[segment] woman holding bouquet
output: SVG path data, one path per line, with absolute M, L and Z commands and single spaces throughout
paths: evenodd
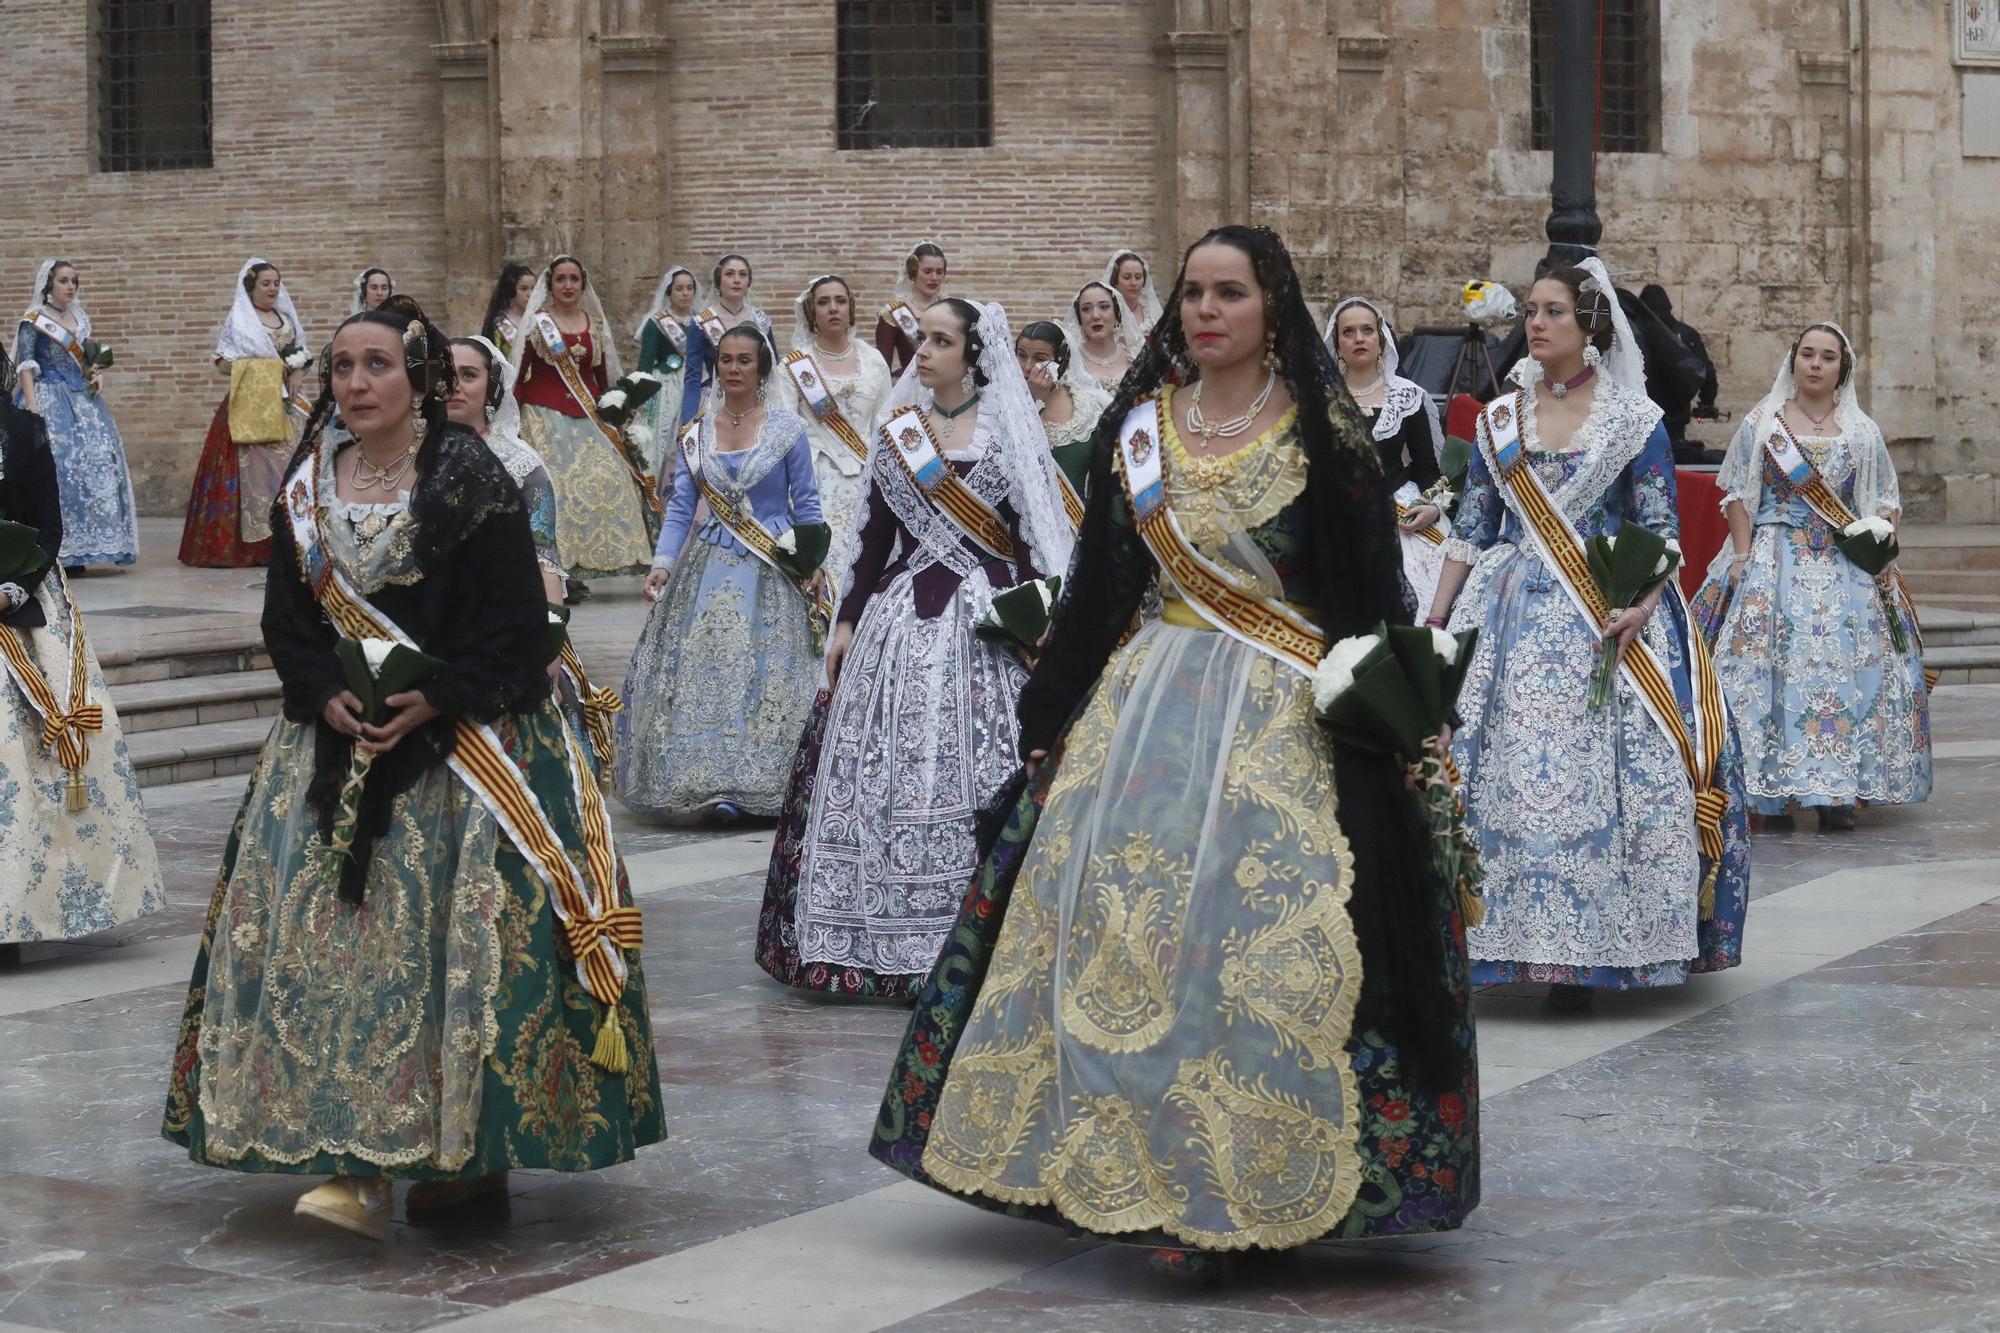
M 1633 602 L 1619 610 L 1587 567 L 1585 542 L 1632 525 L 1671 542 L 1678 532 L 1671 448 L 1657 408 L 1644 394 L 1644 363 L 1600 261 L 1558 269 L 1534 284 L 1523 312 L 1530 354 L 1512 372 L 1518 388 L 1486 408 L 1429 621 L 1482 635 L 1458 705 L 1464 722 L 1453 745 L 1483 869 L 1484 923 L 1468 933 L 1475 983 L 1547 982 L 1557 1005 L 1581 1006 L 1594 990 L 1668 986 L 1739 963 L 1749 864 L 1741 761 L 1703 645 L 1693 638 L 1667 554 Z M 1595 707 L 1593 683 L 1606 656 L 1616 665 L 1608 703 Z
M 1362 296 L 1351 296 L 1339 302 L 1328 325 L 1327 340 L 1351 395 L 1369 423 L 1397 513 L 1404 574 L 1420 608 L 1430 607 L 1443 563 L 1442 545 L 1447 533 L 1443 508 L 1432 497 L 1432 489 L 1439 484 L 1443 433 L 1435 405 L 1423 387 L 1397 373 L 1401 361 L 1393 329 L 1377 305 Z
M 1424 831 L 1401 762 L 1332 742 L 1316 717 L 1312 673 L 1328 644 L 1408 619 L 1386 489 L 1364 424 L 1340 387 L 1282 241 L 1266 230 L 1227 225 L 1188 250 L 1162 325 L 1103 419 L 1075 570 L 1019 710 L 1029 782 L 980 866 L 918 1005 L 884 1100 L 872 1152 L 895 1169 L 981 1204 L 1168 1252 L 1293 1247 L 1322 1237 L 1375 1237 L 1457 1227 L 1478 1200 L 1475 1070 L 1462 938 L 1451 892 L 1429 870 Z M 1123 638 L 1154 579 L 1167 589 L 1166 614 Z
M 587 1171 L 625 1160 L 664 1135 L 639 950 L 639 924 L 596 785 L 580 778 L 582 750 L 549 701 L 542 587 L 522 493 L 491 449 L 444 415 L 453 375 L 446 337 L 404 296 L 347 320 L 335 334 L 305 447 L 287 478 L 262 625 L 284 692 L 284 715 L 266 744 L 228 844 L 184 1013 L 162 1130 L 197 1162 L 238 1170 L 332 1177 L 300 1198 L 295 1212 L 379 1240 L 391 1222 L 390 1180 L 410 1178 L 409 1216 L 503 1193 L 510 1167 Z M 322 430 L 337 404 L 344 431 Z
M 684 266 L 673 266 L 656 289 L 647 314 L 637 330 L 639 353 L 637 371 L 659 377 L 662 382 L 658 393 L 640 408 L 636 424 L 644 428 L 642 432 L 647 474 L 658 488 L 663 475 L 672 476 L 674 451 L 679 432 L 687 370 L 687 355 L 701 292 L 696 276 Z
M 800 743 L 772 857 L 756 950 L 760 966 L 784 983 L 830 994 L 906 999 L 916 992 L 943 944 L 977 858 L 976 817 L 1018 769 L 1016 703 L 1027 674 L 1020 650 L 981 633 L 999 593 L 1067 568 L 1074 539 L 1057 477 L 1002 307 L 946 298 L 923 313 L 915 359 L 890 397 L 870 457 L 870 487 L 827 654 L 830 694 L 817 706 Z
M 876 417 L 893 386 L 888 368 L 878 351 L 853 335 L 854 295 L 844 278 L 829 274 L 815 279 L 796 299 L 792 349 L 772 376 L 773 403 L 804 420 L 813 452 L 821 510 L 834 538 L 825 562 L 832 571 L 845 570 L 851 560 L 857 513 L 868 489 L 864 468 Z
M 1795 338 L 1773 389 L 1737 431 L 1718 478 L 1731 535 L 1696 598 L 1695 613 L 1714 650 L 1722 687 L 1745 751 L 1746 784 L 1754 811 L 1789 826 L 1791 804 L 1815 808 L 1821 829 L 1854 829 L 1857 803 L 1896 804 L 1924 801 L 1932 786 L 1927 689 L 1914 613 L 1893 566 L 1877 577 L 1847 554 L 1842 530 L 1871 522 L 1892 530 L 1901 517 L 1897 474 L 1879 428 L 1857 405 L 1854 349 L 1838 326 L 1821 322 Z
M 62 549 L 64 518 L 56 468 L 42 418 L 10 401 L 15 375 L 0 348 L 0 637 L 0 792 L 6 792 L 6 818 L 0 821 L 0 945 L 79 938 L 147 915 L 166 905 L 161 875 L 136 780 L 99 666 L 53 552 Z M 103 710 L 99 720 L 67 719 L 80 705 Z M 61 729 L 55 745 L 47 740 L 52 717 Z
M 136 561 L 138 545 L 135 501 L 122 439 L 99 390 L 100 364 L 89 318 L 80 296 L 80 279 L 75 265 L 61 259 L 44 260 L 36 275 L 34 299 L 22 318 L 14 351 L 19 382 L 15 403 L 43 416 L 54 455 L 62 505 L 62 547 L 58 561 L 69 570 L 95 564 L 129 565 Z
M 722 336 L 716 354 L 717 391 L 704 418 L 686 427 L 676 444 L 673 488 L 645 593 L 654 604 L 631 660 L 624 692 L 628 705 L 618 718 L 617 791 L 626 805 L 645 814 L 678 819 L 777 815 L 797 740 L 813 698 L 820 664 L 809 613 L 826 578 L 817 571 L 802 583 L 785 570 L 787 552 L 775 543 L 823 520 L 805 424 L 796 414 L 763 405 L 764 387 L 773 371 L 770 349 L 755 325 L 741 325 Z M 694 529 L 697 503 L 708 501 L 707 517 Z
M 299 377 L 311 363 L 298 313 L 275 265 L 253 257 L 241 268 L 230 311 L 214 346 L 214 363 L 230 377 L 230 387 L 214 416 L 196 469 L 179 555 L 180 563 L 201 567 L 244 567 L 265 565 L 270 553 L 272 504 L 296 441 Z
M 558 494 L 558 553 L 573 577 L 580 579 L 644 572 L 651 550 L 648 508 L 649 484 L 628 455 L 621 435 L 599 415 L 597 400 L 622 373 L 614 336 L 581 261 L 563 254 L 550 261 L 529 298 L 513 357 L 524 441 L 543 458 Z

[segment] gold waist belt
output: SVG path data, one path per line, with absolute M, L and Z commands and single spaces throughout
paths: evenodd
M 1164 596 L 1162 620 L 1167 624 L 1179 627 L 1214 632 L 1216 627 L 1178 595 L 1169 593 Z M 1304 619 L 1317 623 L 1319 613 L 1317 608 L 1311 605 L 1285 599 L 1282 604 Z

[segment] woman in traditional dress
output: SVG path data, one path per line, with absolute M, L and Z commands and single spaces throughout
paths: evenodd
M 886 404 L 870 460 L 871 485 L 826 657 L 831 694 L 808 723 L 794 766 L 772 858 L 758 937 L 758 962 L 777 980 L 828 994 L 906 999 L 917 991 L 942 945 L 977 858 L 975 818 L 1017 770 L 1015 705 L 1027 672 L 1018 653 L 976 632 L 999 591 L 1067 568 L 1075 536 L 1062 505 L 1060 480 L 1027 386 L 1019 371 L 1004 310 L 948 297 L 923 313 L 916 357 Z
M 814 696 L 820 669 L 809 614 L 825 575 L 800 586 L 773 564 L 773 543 L 799 524 L 822 521 L 805 421 L 791 412 L 764 406 L 765 386 L 774 370 L 769 346 L 755 325 L 741 325 L 722 336 L 716 357 L 717 390 L 703 419 L 685 428 L 677 444 L 678 465 L 646 596 L 654 603 L 631 660 L 623 694 L 630 704 L 619 720 L 617 791 L 626 805 L 645 814 L 680 820 L 776 815 L 780 809 L 796 744 Z M 709 509 L 692 542 L 687 541 L 700 499 Z
M 19 387 L 14 402 L 43 417 L 54 456 L 62 510 L 62 548 L 58 562 L 71 571 L 93 564 L 131 565 L 138 554 L 136 507 L 122 438 L 101 395 L 98 368 L 85 365 L 85 347 L 94 330 L 81 298 L 78 271 L 67 260 L 45 260 L 37 272 L 34 300 L 22 318 L 15 348 Z
M 272 533 L 269 519 L 280 479 L 295 447 L 298 410 L 296 382 L 311 360 L 298 313 L 275 265 L 254 257 L 241 268 L 229 315 L 221 327 L 214 350 L 214 362 L 230 376 L 230 388 L 214 415 L 195 474 L 179 555 L 181 563 L 201 567 L 249 567 L 267 563 Z
M 974 877 L 894 1067 L 871 1151 L 894 1168 L 982 1204 L 1119 1240 L 1186 1251 L 1292 1247 L 1321 1237 L 1375 1237 L 1456 1228 L 1478 1201 L 1476 1067 L 1457 895 L 1430 870 L 1424 832 L 1400 762 L 1333 743 L 1315 716 L 1312 673 L 1326 645 L 1407 618 L 1388 497 L 1364 423 L 1339 386 L 1281 240 L 1266 230 L 1228 225 L 1189 249 L 1164 320 L 1103 420 L 1072 577 L 1021 705 L 1020 747 L 1031 777 Z M 1167 590 L 1166 614 L 1125 636 L 1151 582 Z
M 1435 405 L 1423 387 L 1398 374 L 1399 350 L 1393 329 L 1376 303 L 1355 295 L 1338 303 L 1327 327 L 1327 342 L 1350 394 L 1368 420 L 1397 512 L 1404 573 L 1420 608 L 1430 607 L 1443 563 L 1443 544 L 1449 532 L 1431 490 L 1439 484 L 1443 434 Z
M 1064 503 L 1072 516 L 1080 521 L 1093 435 L 1110 398 L 1092 379 L 1076 374 L 1067 337 L 1057 323 L 1037 321 L 1025 325 L 1014 341 L 1017 361 L 1033 396 L 1052 452 L 1069 493 Z
M 648 508 L 652 493 L 643 472 L 628 455 L 623 438 L 598 415 L 597 400 L 622 373 L 614 336 L 582 262 L 563 254 L 550 261 L 529 298 L 512 360 L 517 378 L 515 392 L 522 409 L 522 439 L 543 458 L 558 496 L 558 553 L 572 576 L 580 580 L 643 572 L 649 565 L 651 549 Z
M 1518 388 L 1481 413 L 1477 442 L 1429 622 L 1481 635 L 1458 704 L 1464 723 L 1453 744 L 1483 871 L 1484 922 L 1469 933 L 1474 983 L 1546 982 L 1558 1007 L 1583 1006 L 1595 990 L 1668 986 L 1739 963 L 1749 867 L 1741 759 L 1708 661 L 1671 576 L 1626 610 L 1609 612 L 1583 557 L 1583 542 L 1635 523 L 1671 540 L 1678 536 L 1673 460 L 1660 409 L 1645 397 L 1643 359 L 1600 261 L 1557 269 L 1534 284 L 1523 313 L 1529 353 L 1511 373 Z M 1593 709 L 1588 697 L 1602 642 L 1615 642 L 1620 665 L 1613 702 Z
M 39 534 L 33 567 L 7 573 L 0 585 L 0 792 L 6 793 L 5 819 L 0 819 L 0 945 L 73 939 L 140 918 L 166 905 L 161 876 L 135 776 L 105 683 L 64 577 L 50 553 L 64 548 L 64 518 L 58 476 L 42 417 L 11 402 L 14 376 L 4 351 L 0 351 L 0 521 L 33 529 Z M 55 391 L 54 375 L 44 375 L 44 396 Z
M 912 361 L 920 336 L 918 321 L 923 313 L 942 298 L 948 271 L 948 262 L 944 251 L 935 241 L 925 240 L 914 246 L 905 258 L 892 298 L 880 311 L 874 333 L 876 349 L 896 376 L 900 376 Z
M 378 308 L 396 292 L 392 277 L 386 270 L 378 267 L 371 267 L 358 274 L 353 285 L 350 302 L 349 315 Z
M 641 408 L 635 423 L 640 429 L 634 443 L 645 456 L 647 474 L 657 489 L 663 475 L 671 477 L 684 400 L 689 343 L 701 294 L 699 282 L 689 269 L 676 265 L 664 275 L 636 332 L 639 350 L 637 371 L 660 377 L 661 389 Z
M 1070 344 L 1081 360 L 1080 378 L 1088 380 L 1109 395 L 1114 394 L 1134 358 L 1123 341 L 1124 303 L 1120 296 L 1103 283 L 1091 282 L 1080 289 L 1073 300 L 1066 332 Z
M 1736 432 L 1718 477 L 1731 535 L 1696 599 L 1696 616 L 1716 654 L 1716 668 L 1745 753 L 1745 781 L 1752 809 L 1781 826 L 1789 826 L 1791 804 L 1814 808 L 1822 829 L 1849 830 L 1857 826 L 1856 806 L 1921 802 L 1932 789 L 1932 766 L 1926 682 L 1918 627 L 1898 570 L 1873 578 L 1839 550 L 1840 529 L 1863 517 L 1900 523 L 1899 480 L 1879 427 L 1860 408 L 1854 384 L 1855 350 L 1839 327 L 1821 322 L 1795 339 L 1773 389 Z M 1888 616 L 1902 619 L 1904 647 L 1896 647 Z
M 771 318 L 760 308 L 749 304 L 748 295 L 754 276 L 749 261 L 742 254 L 724 254 L 711 272 L 716 299 L 698 312 L 689 336 L 680 420 L 688 423 L 700 416 L 713 383 L 716 345 L 726 330 L 751 322 L 761 331 L 776 356 L 776 345 Z
M 792 348 L 774 376 L 772 403 L 804 419 L 811 443 L 821 511 L 833 534 L 825 568 L 844 572 L 851 560 L 857 513 L 868 486 L 864 470 L 876 418 L 893 385 L 888 367 L 876 350 L 853 335 L 854 298 L 845 279 L 831 274 L 816 278 L 796 299 Z
M 1157 324 L 1162 312 L 1162 306 L 1150 276 L 1150 267 L 1136 251 L 1121 248 L 1108 260 L 1101 282 L 1118 293 L 1122 303 L 1118 328 L 1121 344 L 1129 357 L 1136 358 L 1150 332 Z
M 534 270 L 520 263 L 509 262 L 503 268 L 490 295 L 486 312 L 481 325 L 481 335 L 499 347 L 509 360 L 513 360 L 528 303 L 534 291 L 537 279 Z
M 267 741 L 230 839 L 190 988 L 171 1076 L 164 1132 L 199 1162 L 233 1169 L 333 1177 L 299 1199 L 295 1212 L 379 1240 L 391 1221 L 390 1179 L 412 1179 L 410 1215 L 503 1192 L 510 1167 L 582 1171 L 622 1162 L 664 1134 L 639 949 L 639 924 L 596 786 L 581 779 L 580 745 L 549 700 L 543 591 L 522 493 L 489 447 L 443 415 L 451 372 L 444 335 L 404 296 L 346 321 L 335 336 L 308 440 L 290 474 L 266 595 L 263 630 L 284 690 L 284 715 Z M 442 662 L 436 674 L 387 699 L 388 717 L 367 722 L 335 652 L 342 638 L 399 640 Z M 355 757 L 371 756 L 352 823 L 340 818 Z M 321 430 L 337 402 L 343 429 Z

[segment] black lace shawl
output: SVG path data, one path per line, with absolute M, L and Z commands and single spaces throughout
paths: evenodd
M 40 549 L 49 557 L 39 567 L 13 579 L 29 596 L 28 601 L 0 616 L 0 623 L 18 629 L 34 629 L 47 623 L 41 603 L 32 598 L 60 553 L 63 531 L 56 469 L 43 419 L 0 396 L 0 490 L 0 518 L 38 529 Z
M 1445 901 L 1429 870 L 1427 837 L 1397 760 L 1336 745 L 1334 763 L 1340 821 L 1355 858 L 1355 882 L 1349 908 L 1363 960 L 1363 983 L 1356 1023 L 1396 1040 L 1418 1083 L 1433 1091 L 1457 1085 L 1465 1061 L 1453 1038 L 1459 1011 L 1447 984 L 1438 904 Z M 1047 645 L 1020 699 L 1021 754 L 1047 749 L 1084 702 L 1131 622 L 1154 572 L 1154 563 L 1133 526 L 1121 481 L 1112 468 L 1116 431 L 1107 418 L 1092 455 L 1086 514 L 1072 563 L 1077 574 L 1064 589 Z M 1389 492 L 1365 422 L 1350 398 L 1340 393 L 1328 399 L 1329 430 L 1300 430 L 1310 472 L 1303 498 L 1310 521 L 1319 622 L 1329 642 L 1373 630 L 1381 622 L 1409 624 L 1412 616 Z
M 390 800 L 448 757 L 458 716 L 485 722 L 532 708 L 548 696 L 546 603 L 526 508 L 514 480 L 476 434 L 456 425 L 432 431 L 417 456 L 410 500 L 417 582 L 388 584 L 369 596 L 371 603 L 408 634 L 423 651 L 450 664 L 419 689 L 442 716 L 406 735 L 393 751 L 378 756 L 367 777 L 354 860 L 365 867 L 369 840 L 387 827 Z M 333 651 L 338 633 L 302 577 L 281 490 L 271 518 L 275 532 L 261 628 L 281 681 L 285 717 L 316 727 L 315 772 L 307 799 L 328 828 L 353 743 L 326 725 L 320 711 L 345 686 Z M 303 446 L 286 474 L 313 464 L 311 451 Z

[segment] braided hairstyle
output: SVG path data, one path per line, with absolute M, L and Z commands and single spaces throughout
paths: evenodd
M 1113 514 L 1125 498 L 1113 466 L 1121 426 L 1134 405 L 1167 384 L 1191 383 L 1200 372 L 1189 353 L 1181 306 L 1189 257 L 1204 247 L 1223 244 L 1246 255 L 1262 293 L 1269 358 L 1297 406 L 1297 434 L 1309 466 L 1305 498 L 1319 622 L 1329 642 L 1373 631 L 1379 622 L 1409 624 L 1412 616 L 1388 487 L 1365 425 L 1319 333 L 1284 242 L 1267 228 L 1229 225 L 1212 229 L 1187 249 L 1159 323 L 1120 385 L 1094 436 L 1087 513 L 1074 560 L 1077 570 L 1109 571 L 1128 560 L 1138 537 Z M 1355 1030 L 1375 1030 L 1396 1043 L 1410 1077 L 1430 1091 L 1455 1087 L 1467 1069 L 1457 1038 L 1464 1004 L 1446 970 L 1447 894 L 1430 870 L 1426 832 L 1397 759 L 1336 744 L 1333 767 L 1341 824 L 1349 834 L 1355 873 L 1348 908 L 1365 961 Z M 1064 717 L 1099 674 L 1133 608 L 1112 604 L 1109 573 L 1070 580 L 1038 672 L 1021 698 L 1024 732 L 1041 683 Z
M 990 384 L 990 378 L 978 363 L 986 348 L 979 331 L 981 312 L 972 302 L 956 297 L 947 297 L 940 303 L 948 307 L 963 327 L 963 354 L 966 366 L 972 373 L 975 385 L 981 389 Z

